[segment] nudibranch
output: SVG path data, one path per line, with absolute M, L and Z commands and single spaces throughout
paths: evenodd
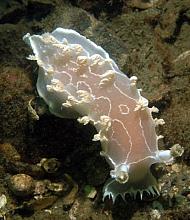
M 110 172 L 111 177 L 103 188 L 103 198 L 109 196 L 114 201 L 119 194 L 124 199 L 127 193 L 135 195 L 138 193 L 142 199 L 144 191 L 150 194 L 159 194 L 157 182 L 150 170 L 151 165 L 157 163 L 172 163 L 174 155 L 171 150 L 158 150 L 158 139 L 162 137 L 156 134 L 155 127 L 160 124 L 164 124 L 164 120 L 151 117 L 153 112 L 159 112 L 156 107 L 148 108 L 148 100 L 141 95 L 141 90 L 136 88 L 137 77 L 133 76 L 129 78 L 123 73 L 119 69 L 115 62 L 111 59 L 105 50 L 77 32 L 69 29 L 58 28 L 51 33 L 45 33 L 41 35 L 34 35 L 26 34 L 23 38 L 26 43 L 30 45 L 33 51 L 34 55 L 30 55 L 27 59 L 36 60 L 39 67 L 37 86 L 38 93 L 42 97 L 49 107 L 50 112 L 55 115 L 62 118 L 77 118 L 77 121 L 85 125 L 89 123 L 93 124 L 98 132 L 93 136 L 93 141 L 100 141 L 102 146 L 101 155 L 106 158 L 112 169 Z

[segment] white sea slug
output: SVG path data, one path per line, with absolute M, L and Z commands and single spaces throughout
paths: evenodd
M 173 162 L 173 155 L 171 150 L 158 150 L 158 139 L 161 137 L 156 135 L 155 127 L 160 124 L 164 124 L 163 119 L 153 119 L 151 113 L 159 111 L 156 107 L 148 108 L 148 100 L 141 96 L 140 90 L 136 88 L 137 77 L 133 76 L 129 78 L 121 72 L 116 64 L 104 49 L 82 36 L 74 30 L 58 28 L 51 33 L 46 33 L 41 35 L 34 35 L 26 34 L 23 39 L 33 48 L 34 55 L 29 56 L 29 59 L 36 60 L 39 66 L 39 71 L 37 83 L 37 89 L 39 94 L 47 103 L 52 114 L 64 118 L 76 118 L 81 123 L 85 125 L 89 123 L 93 124 L 98 132 L 94 136 L 93 141 L 101 141 L 102 149 L 101 155 L 105 157 L 112 169 L 110 172 L 111 177 L 104 187 L 103 198 L 109 196 L 114 201 L 119 194 L 124 199 L 127 193 L 136 195 L 138 192 L 141 198 L 144 192 L 155 194 L 159 194 L 158 183 L 150 171 L 151 164 L 163 162 L 168 163 Z

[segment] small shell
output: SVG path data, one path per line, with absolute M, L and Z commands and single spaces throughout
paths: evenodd
M 5 195 L 3 193 L 0 197 L 0 209 L 4 208 L 7 203 L 7 199 Z
M 60 161 L 59 163 L 58 159 L 54 158 L 46 159 L 48 158 L 43 158 L 40 162 L 41 167 L 48 173 L 56 173 L 60 167 Z
M 181 145 L 177 144 L 176 144 L 172 146 L 171 149 L 171 153 L 174 158 L 177 157 L 183 156 L 181 155 L 184 153 L 184 149 Z
M 66 191 L 67 193 L 67 191 L 69 187 L 69 186 L 62 182 L 57 182 L 59 183 L 51 183 L 47 185 L 47 188 L 51 191 L 56 195 L 63 195 Z

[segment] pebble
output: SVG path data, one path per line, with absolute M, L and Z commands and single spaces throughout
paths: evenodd
M 177 173 L 181 172 L 182 168 L 182 165 L 177 164 L 173 164 L 172 167 L 172 171 L 176 172 Z
M 17 151 L 14 146 L 9 143 L 3 143 L 5 144 L 0 144 L 0 151 L 4 156 L 6 158 L 11 161 L 20 161 L 21 157 Z
M 34 181 L 32 177 L 28 175 L 24 174 L 17 174 L 12 176 L 11 176 L 8 181 L 8 186 L 10 190 L 15 196 L 24 197 L 28 196 L 32 194 L 33 194 L 34 190 Z

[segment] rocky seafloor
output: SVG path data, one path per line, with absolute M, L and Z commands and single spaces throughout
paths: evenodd
M 59 0 L 5 0 L 0 2 L 0 219 L 13 220 L 28 219 L 67 220 L 136 220 L 141 219 L 186 220 L 190 218 L 190 123 L 190 0 L 110 0 L 73 0 L 69 1 Z M 83 127 L 74 120 L 57 118 L 49 113 L 47 107 L 39 97 L 35 87 L 37 76 L 37 65 L 25 58 L 32 52 L 21 38 L 27 33 L 37 33 L 50 32 L 57 27 L 72 28 L 103 47 L 117 63 L 123 72 L 130 76 L 134 75 L 138 76 L 138 87 L 143 89 L 142 93 L 150 102 L 150 106 L 154 105 L 160 109 L 158 116 L 162 118 L 167 122 L 157 131 L 165 137 L 160 143 L 160 149 L 168 149 L 174 144 L 179 143 L 184 149 L 184 154 L 171 165 L 161 165 L 154 167 L 152 172 L 157 176 L 161 190 L 161 195 L 156 198 L 146 195 L 141 202 L 139 196 L 135 199 L 127 195 L 125 203 L 121 198 L 117 199 L 114 205 L 108 200 L 102 201 L 102 188 L 109 175 L 109 167 L 103 158 L 99 155 L 100 147 L 99 143 L 91 141 L 95 130 L 92 126 Z

